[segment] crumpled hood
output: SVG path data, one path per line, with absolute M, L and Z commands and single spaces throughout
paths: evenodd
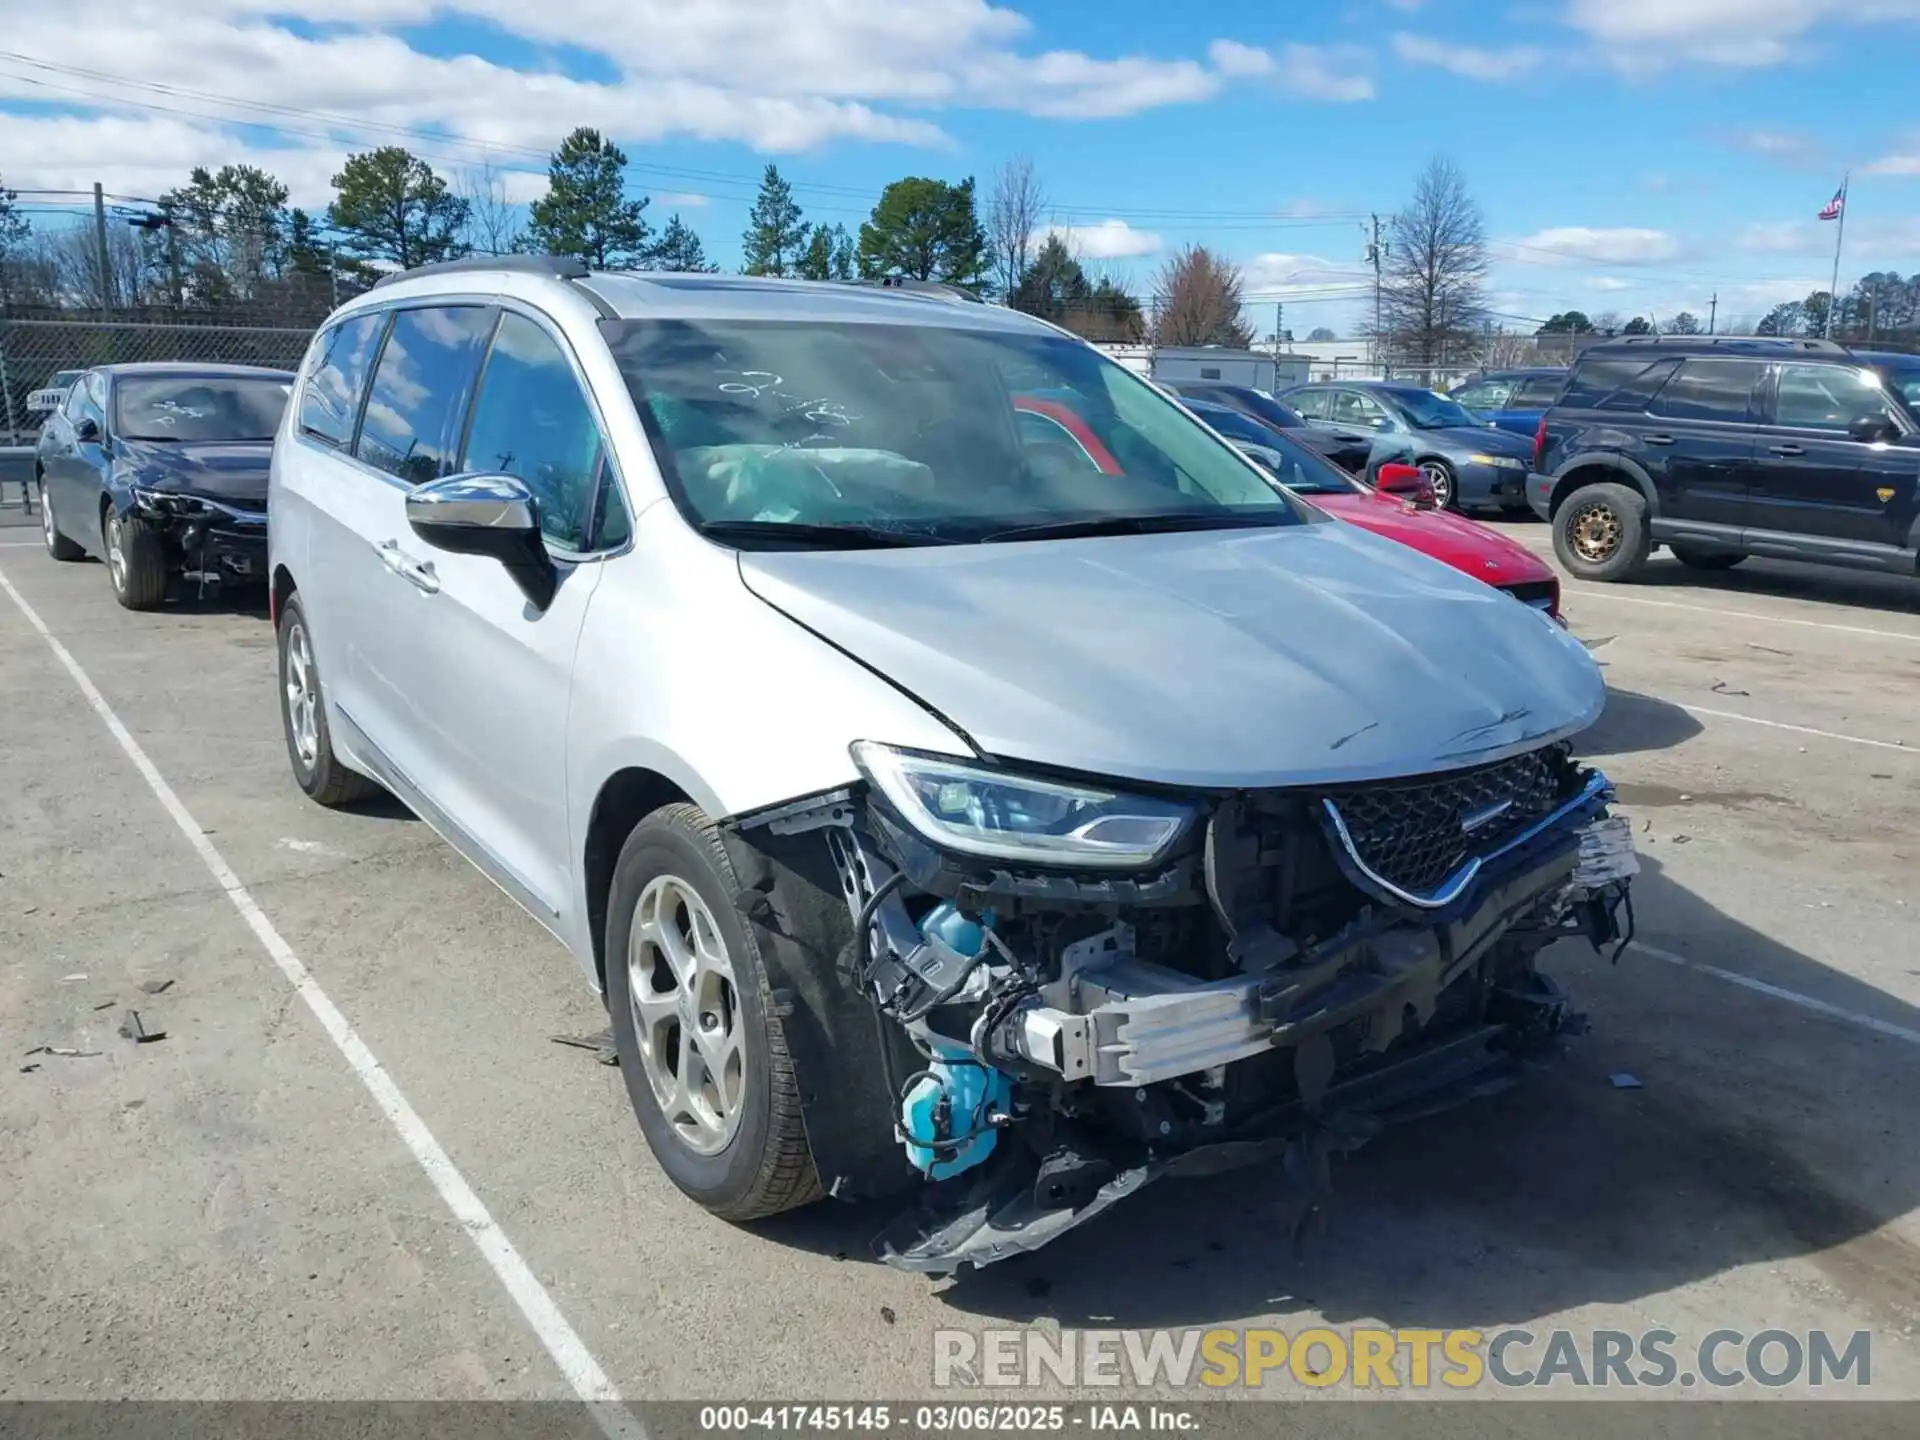
M 1307 495 L 1304 499 L 1333 515 L 1424 553 L 1495 586 L 1554 579 L 1553 570 L 1528 548 L 1505 535 L 1458 514 L 1446 511 L 1410 509 L 1402 499 L 1381 492 Z
M 131 483 L 147 489 L 193 493 L 249 509 L 265 511 L 272 441 L 194 442 L 153 442 L 125 440 L 119 442 L 115 459 Z
M 1468 451 L 1518 459 L 1531 463 L 1533 448 L 1532 439 L 1488 426 L 1466 427 L 1453 426 L 1412 432 L 1416 447 L 1422 437 L 1456 446 Z
M 742 552 L 741 575 L 752 592 L 919 698 L 993 756 L 1120 778 L 1203 787 L 1264 786 L 1376 778 L 1449 768 L 1516 752 L 1586 728 L 1605 703 L 1602 675 L 1582 646 L 1545 617 L 1425 556 L 1352 527 L 1323 522 L 1293 527 L 854 552 Z

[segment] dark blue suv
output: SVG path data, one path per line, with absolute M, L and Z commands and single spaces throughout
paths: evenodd
M 1642 567 L 1655 546 L 1665 544 L 1684 565 L 1711 570 L 1729 569 L 1751 554 L 1907 574 L 1920 567 L 1920 429 L 1913 358 L 1856 353 L 1832 341 L 1738 337 L 1638 337 L 1601 343 L 1583 351 L 1560 398 L 1540 423 L 1527 500 L 1550 523 L 1558 558 L 1576 578 L 1598 581 L 1626 580 Z

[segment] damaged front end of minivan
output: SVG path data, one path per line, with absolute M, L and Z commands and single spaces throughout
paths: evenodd
M 897 1267 L 942 1275 L 1035 1249 L 1161 1176 L 1206 1173 L 1267 1159 L 1282 1163 L 1305 1221 L 1327 1188 L 1330 1155 L 1355 1148 L 1384 1126 L 1502 1089 L 1574 1019 L 1564 996 L 1535 966 L 1540 950 L 1563 937 L 1622 947 L 1631 935 L 1630 881 L 1638 869 L 1625 820 L 1609 816 L 1610 783 L 1558 742 L 1445 773 L 1364 783 L 1195 794 L 1133 794 L 1075 777 L 1036 776 L 864 742 L 853 749 L 866 783 L 735 820 L 738 842 L 829 863 L 847 914 L 834 929 L 853 938 L 792 1004 L 818 1016 L 840 1013 L 842 1035 L 799 1036 L 795 1062 L 815 1067 L 806 1098 L 808 1133 L 830 1190 L 859 1191 L 835 1156 L 867 1150 L 882 1125 L 922 1182 L 916 1203 L 877 1240 L 880 1256 Z M 845 1017 L 864 1009 L 869 1031 L 856 1036 Z M 855 1095 L 885 1094 L 885 1119 Z M 879 1077 L 846 1074 L 848 1066 L 878 1066 Z

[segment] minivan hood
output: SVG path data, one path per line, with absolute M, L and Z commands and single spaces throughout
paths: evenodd
M 1320 523 L 1272 529 L 1198 532 L 889 550 L 742 552 L 742 580 L 760 598 L 914 695 L 993 757 L 1145 782 L 1215 788 L 1351 781 L 1448 769 L 1521 751 L 1582 730 L 1599 716 L 1606 695 L 1600 672 L 1583 647 L 1544 616 L 1435 561 L 1347 525 Z

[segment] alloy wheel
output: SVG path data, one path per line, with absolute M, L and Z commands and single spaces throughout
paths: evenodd
M 1432 490 L 1436 507 L 1440 509 L 1450 508 L 1452 500 L 1452 474 L 1446 466 L 1437 462 L 1430 461 L 1421 463 L 1418 469 Z
M 40 498 L 40 504 L 45 542 L 50 552 L 55 548 L 58 538 L 58 533 L 55 523 L 51 502 L 43 488 Z
M 698 1155 L 713 1155 L 725 1147 L 737 1131 L 745 1102 L 746 1068 L 743 1026 L 734 973 L 722 936 L 709 908 L 687 881 L 663 874 L 646 885 L 636 906 L 627 955 L 629 1003 L 640 1060 L 664 1119 L 684 1146 Z
M 296 620 L 289 624 L 283 680 L 286 696 L 288 720 L 296 753 L 303 767 L 310 771 L 318 759 L 318 690 L 309 642 L 303 625 Z
M 111 580 L 116 592 L 124 593 L 126 588 L 127 562 L 124 552 L 124 523 L 119 515 L 110 513 L 106 523 L 106 548 Z
M 1568 520 L 1567 535 L 1571 547 L 1582 560 L 1595 564 L 1604 563 L 1616 553 L 1623 541 L 1623 526 L 1612 505 L 1602 500 L 1590 500 L 1581 504 Z

